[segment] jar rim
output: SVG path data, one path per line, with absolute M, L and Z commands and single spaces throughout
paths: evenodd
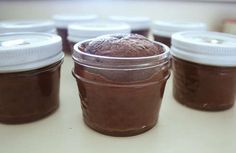
M 89 39 L 82 41 L 75 44 L 73 48 L 74 50 L 72 57 L 75 62 L 77 63 L 89 65 L 93 66 L 112 67 L 120 68 L 129 67 L 143 67 L 152 66 L 164 63 L 165 60 L 166 62 L 166 59 L 169 59 L 170 51 L 169 47 L 162 43 L 154 41 L 151 41 L 154 43 L 161 46 L 162 47 L 164 52 L 160 54 L 150 56 L 136 57 L 120 57 L 104 56 L 91 54 L 84 52 L 79 49 L 79 45 L 80 46 L 84 43 L 92 40 L 93 39 Z M 104 65 L 108 63 L 113 65 Z M 102 62 L 99 61 L 102 60 Z

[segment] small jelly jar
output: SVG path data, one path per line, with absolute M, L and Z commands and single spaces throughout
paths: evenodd
M 129 24 L 131 28 L 131 33 L 142 35 L 146 37 L 148 37 L 148 36 L 150 29 L 150 18 L 141 16 L 110 16 L 109 19 L 110 21 L 117 22 L 123 22 Z
M 71 50 L 73 50 L 73 46 L 77 43 L 81 41 L 83 41 L 87 39 L 91 39 L 102 35 L 111 34 L 117 34 L 115 33 L 122 34 L 129 34 L 131 30 L 129 25 L 124 23 L 101 21 L 98 21 L 94 22 L 90 22 L 86 23 L 74 24 L 69 25 L 68 30 L 68 39 L 70 43 Z
M 176 100 L 181 103 L 187 106 L 201 110 L 214 111 L 227 109 L 233 106 L 235 101 L 236 85 L 236 36 L 233 35 L 215 32 L 183 32 L 172 35 L 172 44 L 171 53 L 173 57 L 173 93 Z
M 37 32 L 50 33 L 52 34 L 56 33 L 56 30 L 53 22 L 49 21 L 39 20 L 9 20 L 5 21 L 1 21 L 0 24 L 0 34 L 6 33 L 21 32 Z
M 60 71 L 61 64 L 62 64 L 64 55 L 62 51 L 61 38 L 56 35 L 41 33 L 15 33 L 10 34 L 4 34 L 0 35 L 0 122 L 13 124 L 20 123 L 24 123 L 34 121 L 44 117 L 52 113 L 58 108 L 59 104 Z
M 95 55 L 83 52 L 81 45 L 87 41 L 77 43 L 74 47 L 74 52 L 72 56 L 74 60 L 74 65 L 73 74 L 77 82 L 83 115 L 84 122 L 91 128 L 101 133 L 116 136 L 128 136 L 140 134 L 154 127 L 157 122 L 166 82 L 170 75 L 169 68 L 169 48 L 165 45 L 158 43 L 164 52 L 158 55 L 143 57 L 112 57 Z
M 207 30 L 207 28 L 206 24 L 202 23 L 192 22 L 187 22 L 181 21 L 183 22 L 165 21 L 154 21 L 152 24 L 152 31 L 155 42 L 156 41 L 163 43 L 169 47 L 171 47 L 171 38 L 172 34 L 177 33 L 175 32 L 190 31 L 203 31 Z
M 54 20 L 57 32 L 58 35 L 61 36 L 62 40 L 63 50 L 66 54 L 70 55 L 71 53 L 70 45 L 67 39 L 68 35 L 68 25 L 74 23 L 79 23 L 95 21 L 97 19 L 97 15 L 81 15 L 63 14 L 53 15 L 53 20 Z

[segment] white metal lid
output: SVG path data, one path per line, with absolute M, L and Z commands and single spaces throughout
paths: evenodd
M 172 35 L 172 41 L 171 54 L 174 56 L 184 60 L 201 64 L 216 66 L 226 66 L 230 67 L 232 66 L 236 66 L 236 36 L 228 34 L 216 32 L 211 32 L 207 31 L 203 32 L 191 31 L 187 31 L 189 32 L 183 32 L 177 33 Z
M 131 29 L 132 30 L 136 30 L 149 29 L 150 27 L 150 18 L 146 17 L 136 16 L 111 16 L 110 15 L 109 20 L 119 22 L 124 22 L 130 25 Z
M 54 15 L 53 17 L 56 27 L 61 28 L 67 28 L 67 27 L 69 24 L 79 22 L 77 23 L 92 21 L 96 20 L 99 17 L 96 15 L 77 15 L 73 14 L 75 15 L 69 14 L 63 14 L 59 15 Z
M 158 35 L 167 37 L 171 37 L 171 35 L 177 32 L 188 31 L 206 31 L 207 29 L 207 28 L 206 24 L 198 22 L 184 22 L 178 21 L 180 22 L 174 21 L 154 21 L 152 24 L 152 31 L 153 33 Z
M 1 34 L 0 37 L 0 73 L 7 72 L 15 72 L 26 71 L 41 68 L 47 66 L 56 62 L 62 59 L 63 59 L 64 55 L 62 51 L 62 44 L 61 39 L 59 36 L 51 34 L 41 33 L 33 33 L 29 32 L 27 33 L 17 33 Z
M 46 32 L 50 33 L 55 27 L 54 28 L 54 23 L 50 21 L 31 20 L 10 20 L 8 21 L 4 21 L 0 22 L 0 34 L 4 33 L 19 32 Z
M 92 22 L 77 24 L 73 24 L 69 25 L 68 30 L 68 40 L 75 42 L 78 42 L 84 40 L 89 39 L 103 35 L 110 34 L 121 33 L 125 34 L 129 34 L 131 30 L 129 25 L 124 23 L 113 22 L 109 22 L 101 21 L 99 22 Z

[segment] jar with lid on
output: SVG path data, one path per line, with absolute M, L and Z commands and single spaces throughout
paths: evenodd
M 52 21 L 36 20 L 8 20 L 4 21 L 1 21 L 0 24 L 0 34 L 8 33 L 23 32 L 40 32 L 53 34 L 56 33 L 55 26 L 54 28 L 54 23 Z
M 61 38 L 55 35 L 42 33 L 15 33 L 10 34 L 4 34 L 0 35 L 0 106 L 0 122 L 13 124 L 20 123 L 24 123 L 34 121 L 49 115 L 57 109 L 59 105 L 60 72 L 60 68 L 63 61 L 64 55 L 62 51 Z
M 77 43 L 83 41 L 87 39 L 91 39 L 102 35 L 111 34 L 129 34 L 131 30 L 129 25 L 124 23 L 116 22 L 100 21 L 96 21 L 94 22 L 81 23 L 73 24 L 69 25 L 68 30 L 68 38 L 67 38 L 70 44 L 71 50 L 73 50 L 73 46 Z
M 163 43 L 170 47 L 171 47 L 171 37 L 174 33 L 186 31 L 206 31 L 207 29 L 207 27 L 205 23 L 195 22 L 174 21 L 154 21 L 152 24 L 152 30 L 153 36 L 155 41 L 158 41 Z
M 235 101 L 236 85 L 236 36 L 233 35 L 215 32 L 183 32 L 172 35 L 172 44 L 171 53 L 173 57 L 173 93 L 176 100 L 181 103 L 192 108 L 203 110 L 211 111 L 224 110 L 232 107 Z
M 109 20 L 113 22 L 123 22 L 128 24 L 129 26 L 130 24 L 131 29 L 131 33 L 136 34 L 142 35 L 146 37 L 148 37 L 148 36 L 150 29 L 150 18 L 143 16 L 109 16 Z
M 67 14 L 58 14 L 53 16 L 53 20 L 54 20 L 57 32 L 58 35 L 61 36 L 62 40 L 63 49 L 64 53 L 70 55 L 71 53 L 70 45 L 67 39 L 68 35 L 68 25 L 74 23 L 79 23 L 95 21 L 97 19 L 97 15 L 85 15 Z

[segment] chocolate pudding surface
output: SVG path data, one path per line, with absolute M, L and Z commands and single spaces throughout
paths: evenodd
M 107 35 L 99 37 L 96 38 L 81 45 L 81 50 L 87 53 L 97 55 L 115 57 L 137 57 L 152 56 L 157 55 L 163 53 L 163 48 L 158 44 L 157 44 L 143 36 L 136 34 L 122 35 L 124 34 L 116 34 L 112 35 Z

